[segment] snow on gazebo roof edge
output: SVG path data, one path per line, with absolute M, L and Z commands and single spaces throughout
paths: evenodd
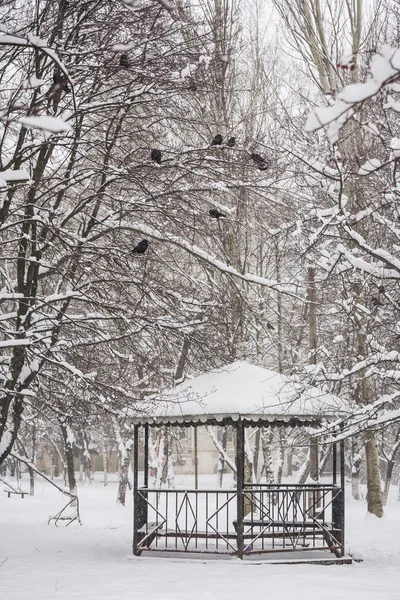
M 242 420 L 249 424 L 309 425 L 335 419 L 346 409 L 343 400 L 319 388 L 306 386 L 285 375 L 242 361 L 235 362 L 199 375 L 159 394 L 133 419 L 136 424 L 163 425 L 183 425 L 233 422 Z

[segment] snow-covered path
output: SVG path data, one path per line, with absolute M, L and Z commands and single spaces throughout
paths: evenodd
M 304 565 L 254 565 L 237 561 L 204 561 L 181 562 L 158 558 L 136 558 L 131 556 L 131 504 L 125 508 L 115 505 L 116 485 L 112 484 L 104 490 L 99 483 L 82 488 L 80 492 L 83 527 L 74 524 L 69 527 L 47 525 L 47 518 L 62 506 L 63 499 L 59 493 L 48 485 L 38 482 L 36 497 L 9 498 L 2 492 L 0 503 L 0 598 L 6 600 L 46 600 L 52 598 L 67 600 L 115 600 L 121 598 L 140 600 L 243 600 L 251 597 L 308 600 L 315 597 L 319 600 L 400 600 L 400 503 L 395 500 L 395 490 L 385 517 L 381 520 L 365 516 L 365 504 L 350 501 L 348 508 L 348 548 L 365 558 L 361 564 L 334 566 Z

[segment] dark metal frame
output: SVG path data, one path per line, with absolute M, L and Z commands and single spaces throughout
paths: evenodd
M 197 490 L 169 490 L 165 489 L 157 490 L 148 488 L 149 424 L 144 424 L 144 486 L 139 488 L 139 425 L 135 425 L 133 455 L 134 459 L 133 480 L 134 505 L 133 532 L 133 553 L 138 556 L 145 550 L 182 552 L 229 553 L 243 559 L 245 554 L 255 554 L 301 550 L 331 550 L 338 558 L 344 556 L 345 534 L 344 530 L 345 508 L 344 495 L 345 473 L 343 441 L 333 444 L 333 473 L 332 484 L 282 484 L 278 485 L 260 484 L 244 484 L 245 426 L 255 424 L 241 420 L 235 421 L 227 419 L 225 423 L 235 426 L 237 438 L 236 449 L 237 483 L 236 490 Z M 253 504 L 260 517 L 255 519 L 253 510 L 249 518 L 244 516 L 244 499 Z M 198 530 L 203 501 L 205 531 Z M 154 520 L 149 523 L 149 510 Z M 189 423 L 197 427 L 205 423 Z M 236 495 L 236 515 L 233 508 Z M 296 425 L 305 425 L 297 420 Z M 340 480 L 338 485 L 338 463 Z M 261 427 L 267 424 L 258 422 Z M 338 445 L 340 451 L 338 460 Z

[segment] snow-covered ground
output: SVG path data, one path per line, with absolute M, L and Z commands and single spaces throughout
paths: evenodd
M 124 598 L 139 600 L 242 600 L 249 598 L 309 599 L 326 600 L 400 600 L 400 502 L 396 500 L 397 490 L 393 488 L 388 506 L 382 520 L 366 516 L 365 504 L 348 499 L 347 508 L 347 538 L 346 549 L 364 559 L 362 563 L 338 566 L 249 564 L 236 560 L 183 561 L 163 558 L 136 558 L 131 555 L 132 527 L 132 505 L 130 493 L 126 508 L 115 505 L 116 482 L 103 489 L 100 479 L 92 485 L 80 487 L 82 527 L 75 523 L 68 527 L 47 525 L 48 517 L 55 514 L 65 504 L 64 497 L 46 482 L 36 481 L 36 495 L 10 498 L 0 488 L 0 600 L 44 600 L 48 599 L 71 600 L 113 600 Z M 23 487 L 29 489 L 26 481 Z

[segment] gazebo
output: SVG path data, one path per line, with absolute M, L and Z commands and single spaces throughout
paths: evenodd
M 305 387 L 291 378 L 245 362 L 236 362 L 188 380 L 163 394 L 147 412 L 135 416 L 134 456 L 134 520 L 133 553 L 138 556 L 144 552 L 226 554 L 245 560 L 266 555 L 318 562 L 351 562 L 344 552 L 344 442 L 333 443 L 331 482 L 293 483 L 255 483 L 245 478 L 246 445 L 245 440 L 245 428 L 306 427 L 316 432 L 324 421 L 335 419 L 343 407 L 340 399 L 315 387 Z M 156 489 L 149 487 L 149 428 L 194 427 L 196 445 L 198 428 L 207 425 L 232 426 L 235 436 L 236 485 L 234 489 L 206 489 L 196 486 L 185 489 Z M 143 479 L 139 487 L 139 439 L 143 427 L 143 450 L 144 458 Z

